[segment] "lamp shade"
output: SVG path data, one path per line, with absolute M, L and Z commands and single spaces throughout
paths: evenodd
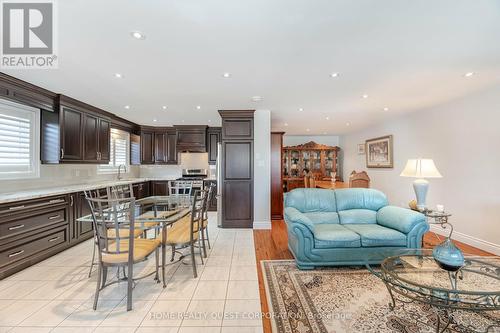
M 405 167 L 400 176 L 404 177 L 427 178 L 441 178 L 442 176 L 437 169 L 432 159 L 409 159 Z

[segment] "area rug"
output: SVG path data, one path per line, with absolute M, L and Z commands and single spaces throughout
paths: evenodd
M 389 309 L 390 297 L 384 283 L 364 267 L 318 269 L 310 271 L 302 271 L 297 268 L 293 260 L 270 260 L 261 262 L 269 308 L 269 315 L 274 333 L 282 332 L 289 333 L 374 332 L 400 332 L 405 333 L 434 332 L 437 325 L 437 313 L 427 305 L 415 303 L 406 304 L 404 307 L 398 306 L 393 310 Z M 453 314 L 453 320 L 447 331 L 452 332 L 469 332 L 465 327 L 473 327 L 478 331 L 484 332 L 491 324 L 500 323 L 500 313 L 496 312 L 483 315 L 456 310 Z M 500 332 L 500 328 L 490 328 L 490 332 Z M 441 318 L 445 322 L 444 313 Z

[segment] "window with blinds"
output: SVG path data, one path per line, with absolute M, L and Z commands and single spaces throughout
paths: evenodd
M 110 160 L 109 164 L 104 164 L 99 166 L 99 171 L 104 172 L 116 172 L 120 165 L 124 165 L 128 168 L 129 164 L 128 161 L 129 151 L 130 137 L 129 133 L 121 130 L 115 129 L 111 129 L 110 156 Z
M 0 179 L 8 179 L 31 178 L 39 177 L 40 158 L 39 157 L 39 142 L 40 110 L 12 102 L 5 100 L 0 100 Z

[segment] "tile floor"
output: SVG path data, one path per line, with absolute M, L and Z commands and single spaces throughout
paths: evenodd
M 87 279 L 93 242 L 87 241 L 5 279 L 0 282 L 0 333 L 9 332 L 69 332 L 73 333 L 86 332 L 145 332 L 187 333 L 192 332 L 217 333 L 251 333 L 262 332 L 262 322 L 258 315 L 261 311 L 258 284 L 253 234 L 252 230 L 218 229 L 216 225 L 216 213 L 211 213 L 209 217 L 209 230 L 212 247 L 203 266 L 197 256 L 198 278 L 193 278 L 191 266 L 179 263 L 168 266 L 167 288 L 155 283 L 152 276 L 140 281 L 134 290 L 134 309 L 126 312 L 126 283 L 120 283 L 107 287 L 101 292 L 97 311 L 92 310 L 93 295 L 95 288 L 96 273 Z M 135 266 L 135 275 L 154 270 L 154 257 L 145 262 Z

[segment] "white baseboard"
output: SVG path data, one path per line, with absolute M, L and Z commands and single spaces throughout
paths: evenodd
M 453 231 L 452 239 L 453 239 L 472 246 L 477 248 L 491 253 L 496 255 L 500 255 L 500 244 L 497 244 L 480 239 L 457 231 Z M 430 230 L 435 233 L 441 235 L 447 236 L 449 232 L 449 229 L 442 229 L 441 226 L 433 224 L 435 225 L 430 225 Z
M 254 221 L 253 224 L 253 229 L 271 229 L 271 221 L 269 220 L 265 221 Z

